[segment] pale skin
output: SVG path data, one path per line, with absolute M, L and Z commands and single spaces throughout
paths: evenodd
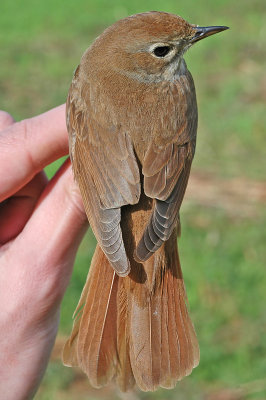
M 77 249 L 87 227 L 87 221 L 78 189 L 73 179 L 70 163 L 68 159 L 50 182 L 46 179 L 43 168 L 58 158 L 68 153 L 68 142 L 65 121 L 65 106 L 62 105 L 39 116 L 16 123 L 8 113 L 0 111 L 0 270 L 0 302 L 1 306 L 0 321 L 0 376 L 1 398 L 8 400 L 17 400 L 32 399 L 44 374 L 54 342 L 58 326 L 61 301 L 69 281 Z

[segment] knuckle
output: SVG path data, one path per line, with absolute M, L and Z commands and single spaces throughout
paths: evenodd
M 71 176 L 71 181 L 69 185 L 66 186 L 67 193 L 72 207 L 73 207 L 78 217 L 83 221 L 87 221 L 86 213 L 85 212 L 84 207 L 79 188 L 77 184 Z
M 8 112 L 0 110 L 0 130 L 3 130 L 15 122 L 14 118 Z
M 17 123 L 17 139 L 19 139 L 18 143 L 23 146 L 24 154 L 28 165 L 31 170 L 35 170 L 35 162 L 31 149 L 31 143 L 33 130 L 32 127 L 32 120 L 30 119 L 24 119 Z

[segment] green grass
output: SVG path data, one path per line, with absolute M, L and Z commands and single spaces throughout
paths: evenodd
M 2 0 L 0 18 L 0 107 L 10 112 L 18 119 L 29 117 L 44 111 L 65 101 L 74 70 L 83 52 L 97 35 L 107 26 L 119 18 L 134 13 L 154 9 L 178 13 L 191 22 L 201 25 L 229 25 L 230 30 L 198 44 L 187 54 L 186 59 L 195 81 L 199 106 L 199 123 L 197 149 L 192 171 L 206 172 L 216 178 L 240 177 L 244 179 L 264 180 L 266 166 L 265 150 L 266 50 L 265 0 L 243 0 L 239 3 L 226 0 L 204 0 L 197 2 L 190 0 L 179 2 L 175 0 L 134 0 L 130 2 L 121 0 L 80 0 L 72 1 Z M 211 391 L 242 387 L 241 399 L 266 399 L 266 310 L 265 246 L 266 238 L 265 221 L 266 211 L 264 206 L 257 207 L 254 217 L 243 217 L 228 215 L 222 209 L 203 207 L 196 203 L 184 206 L 182 213 L 182 237 L 179 244 L 181 258 L 191 311 L 201 347 L 201 365 L 173 391 L 159 391 L 153 394 L 139 394 L 141 399 L 207 399 Z M 70 389 L 80 379 L 76 371 L 64 367 L 55 361 L 50 363 L 42 386 L 36 398 L 40 400 L 112 398 L 117 398 L 117 394 L 107 395 L 101 390 L 90 395 L 84 389 L 74 396 Z M 72 323 L 71 318 L 86 277 L 95 244 L 91 232 L 85 238 L 79 250 L 72 279 L 62 305 L 60 335 L 66 335 L 70 332 Z M 53 175 L 61 160 L 46 169 L 49 176 Z M 246 196 L 250 196 L 247 183 Z M 240 201 L 245 202 L 245 195 Z

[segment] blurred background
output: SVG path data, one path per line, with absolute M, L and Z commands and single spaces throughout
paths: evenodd
M 18 120 L 36 115 L 65 101 L 73 72 L 85 50 L 96 36 L 116 20 L 131 14 L 151 10 L 159 10 L 179 14 L 190 22 L 201 25 L 228 25 L 230 30 L 196 44 L 185 57 L 196 84 L 199 109 L 199 123 L 197 149 L 187 193 L 181 210 L 182 237 L 179 241 L 180 254 L 190 307 L 201 349 L 201 364 L 172 391 L 163 390 L 153 393 L 131 393 L 123 397 L 113 385 L 100 391 L 92 389 L 81 371 L 62 366 L 60 355 L 63 343 L 71 330 L 73 313 L 85 280 L 95 245 L 93 235 L 89 231 L 79 250 L 72 279 L 63 302 L 60 329 L 51 360 L 42 384 L 36 396 L 36 400 L 105 399 L 202 399 L 213 400 L 266 399 L 266 279 L 265 275 L 266 245 L 265 215 L 266 191 L 265 185 L 266 157 L 265 153 L 266 101 L 266 0 L 243 0 L 236 2 L 229 0 L 176 1 L 172 0 L 44 0 L 2 0 L 0 15 L 0 108 L 10 112 Z M 48 175 L 52 176 L 62 160 L 46 168 Z

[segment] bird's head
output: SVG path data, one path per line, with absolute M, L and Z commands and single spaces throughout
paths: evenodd
M 146 13 L 138 14 L 128 17 L 117 22 L 108 28 L 99 36 L 91 47 L 89 57 L 92 57 L 99 62 L 99 66 L 106 66 L 138 80 L 146 82 L 165 80 L 172 80 L 182 67 L 183 53 L 196 42 L 206 37 L 229 28 L 222 26 L 217 26 L 201 27 L 190 24 L 179 16 L 163 12 L 152 11 Z

